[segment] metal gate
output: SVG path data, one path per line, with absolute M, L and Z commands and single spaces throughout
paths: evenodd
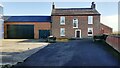
M 39 30 L 39 38 L 45 39 L 46 38 L 49 36 L 50 36 L 50 30 Z

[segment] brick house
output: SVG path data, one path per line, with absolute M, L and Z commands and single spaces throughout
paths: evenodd
M 100 24 L 101 34 L 108 34 L 112 33 L 112 28 L 108 26 L 101 23 Z
M 112 28 L 109 27 L 101 23 L 100 22 L 100 18 L 101 14 L 96 10 L 94 2 L 92 2 L 91 8 L 55 8 L 55 6 L 53 3 L 52 7 L 52 11 L 51 16 L 5 16 L 4 19 L 5 20 L 4 25 L 4 38 L 11 39 L 37 39 L 46 38 L 51 35 L 55 36 L 57 38 L 84 38 L 91 37 L 95 35 L 106 33 L 108 34 L 112 33 Z
M 91 8 L 55 8 L 55 5 L 53 4 L 51 19 L 52 21 L 52 35 L 58 38 L 85 38 L 90 37 L 94 35 L 101 34 L 103 30 L 100 30 L 104 28 L 105 32 L 106 31 L 108 32 L 106 33 L 111 33 L 112 29 L 112 28 L 106 26 L 100 23 L 100 16 L 101 14 L 96 10 L 94 2 L 92 2 Z M 108 29 L 110 31 L 107 31 Z
M 51 17 L 49 16 L 5 16 L 4 29 L 4 38 L 11 39 L 33 39 L 46 38 L 50 35 L 51 25 Z

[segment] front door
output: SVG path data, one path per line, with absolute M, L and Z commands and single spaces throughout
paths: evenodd
M 80 31 L 77 31 L 76 33 L 76 37 L 79 38 L 80 38 Z
M 77 38 L 81 38 L 81 30 L 77 29 L 76 31 L 75 29 L 75 37 Z

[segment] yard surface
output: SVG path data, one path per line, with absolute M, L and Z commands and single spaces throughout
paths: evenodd
M 18 62 L 22 62 L 31 55 L 39 50 L 49 44 L 50 43 L 36 42 L 23 42 L 21 41 L 25 41 L 28 39 L 6 39 L 2 40 L 2 45 L 0 45 L 0 51 L 1 49 L 0 54 L 0 58 L 1 62 L 0 60 L 0 65 L 4 65 L 8 64 L 13 65 L 17 63 Z
M 25 62 L 17 64 L 15 67 L 20 66 L 116 66 L 120 65 L 120 59 L 119 61 L 120 57 L 119 56 L 120 54 L 117 52 L 112 48 L 106 44 L 102 42 L 94 42 L 90 39 L 83 39 L 81 40 L 74 40 L 67 42 L 62 42 L 49 44 L 48 46 L 40 50 L 25 60 Z

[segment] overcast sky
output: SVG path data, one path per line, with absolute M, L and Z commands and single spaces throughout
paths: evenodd
M 51 13 L 51 8 L 53 7 L 51 6 L 53 1 L 55 0 L 52 0 L 52 2 L 49 2 L 50 1 L 44 0 L 44 2 L 29 2 L 25 0 L 24 1 L 20 0 L 21 2 L 15 2 L 16 0 L 12 0 L 13 2 L 9 2 L 9 0 L 5 0 L 2 3 L 4 7 L 4 15 L 34 15 L 35 16 L 35 15 L 47 15 L 47 16 L 50 16 Z M 96 0 L 96 1 L 94 0 L 96 4 L 96 9 L 101 13 L 101 23 L 105 24 L 105 25 L 107 25 L 113 28 L 114 31 L 118 31 L 118 2 L 117 2 L 118 0 L 109 0 L 109 2 L 103 2 L 101 1 L 100 3 L 99 0 Z M 86 2 L 83 2 L 83 1 L 78 1 L 78 2 L 76 2 L 74 1 L 74 2 L 70 2 L 70 1 L 73 1 L 73 0 L 70 0 L 69 2 L 57 2 L 55 1 L 56 8 L 90 8 L 91 4 L 92 1 L 89 0 L 89 2 L 87 0 L 85 0 Z M 34 0 L 34 1 L 37 1 L 37 0 Z M 0 0 L 1 2 L 2 0 Z M 24 1 L 26 1 L 25 3 Z M 47 1 L 46 3 L 45 1 Z M 32 0 L 33 1 L 33 0 Z M 106 0 L 107 1 L 107 0 Z M 113 2 L 114 1 L 114 2 Z

